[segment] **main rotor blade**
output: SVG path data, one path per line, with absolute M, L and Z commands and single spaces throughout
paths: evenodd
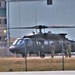
M 38 26 L 26 27 L 11 27 L 8 29 L 43 29 L 48 28 L 48 26 L 42 25 L 36 25 Z
M 7 28 L 10 29 L 33 29 L 35 27 L 9 27 L 11 28 Z
M 75 28 L 75 26 L 50 26 L 40 25 L 36 25 L 38 26 L 26 27 L 12 27 L 0 29 L 1 30 L 14 29 L 40 29 L 53 28 Z
M 75 26 L 48 26 L 48 28 L 75 28 Z
M 75 28 L 75 26 L 49 26 L 41 25 L 37 25 L 39 26 L 27 27 L 12 27 L 8 29 L 39 29 L 52 28 Z

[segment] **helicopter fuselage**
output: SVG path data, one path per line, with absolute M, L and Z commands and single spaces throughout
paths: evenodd
M 54 43 L 55 47 L 55 54 L 60 53 L 62 53 L 64 50 L 64 44 L 68 42 L 64 41 L 66 42 L 61 41 L 49 40 L 36 40 L 29 38 L 21 38 L 23 39 L 18 39 L 11 45 L 9 49 L 12 53 L 21 54 L 22 54 L 23 58 L 26 54 L 32 55 L 30 54 L 35 54 L 42 57 L 43 55 L 47 54 L 51 54 L 51 48 L 50 47 L 51 43 Z M 72 46 L 72 48 L 71 52 L 75 52 L 75 42 L 71 43 L 73 42 L 70 42 Z M 63 50 L 63 51 L 62 52 L 62 50 Z

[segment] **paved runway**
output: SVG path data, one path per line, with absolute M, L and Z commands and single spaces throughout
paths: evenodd
M 27 57 L 27 59 L 41 59 L 41 57 L 33 56 L 29 56 L 31 57 Z M 62 58 L 64 56 L 54 56 L 54 58 Z M 50 56 L 46 56 L 45 58 L 47 59 L 48 57 L 48 59 L 52 57 Z M 70 58 L 75 58 L 75 55 L 74 55 Z M 68 56 L 67 58 L 69 58 Z M 64 57 L 65 59 L 65 56 Z
M 0 75 L 75 75 L 75 71 L 39 71 L 41 72 L 38 71 L 36 72 L 1 72 Z

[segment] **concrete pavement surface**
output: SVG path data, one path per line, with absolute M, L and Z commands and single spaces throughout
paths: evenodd
M 38 72 L 34 71 L 35 72 L 31 71 L 33 72 L 1 72 L 0 75 L 75 75 L 75 71 L 36 71 Z

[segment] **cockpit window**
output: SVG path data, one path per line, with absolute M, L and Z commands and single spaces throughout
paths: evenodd
M 14 45 L 18 45 L 27 44 L 27 46 L 31 46 L 32 44 L 32 40 L 27 38 L 25 39 L 20 39 L 14 40 L 16 41 L 12 44 Z
M 18 40 L 15 40 L 13 43 L 14 46 Z
M 14 40 L 16 41 L 12 44 L 15 45 L 19 45 L 24 43 L 25 42 L 21 39 L 17 39 L 19 40 Z

